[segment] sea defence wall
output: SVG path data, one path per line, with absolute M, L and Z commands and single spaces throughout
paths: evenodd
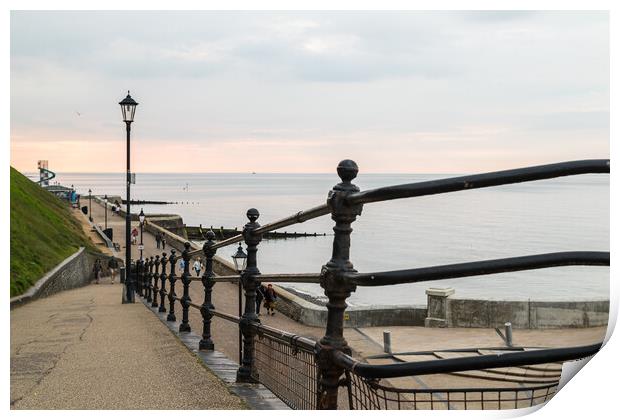
M 83 246 L 80 249 L 60 263 L 46 274 L 22 295 L 11 298 L 10 305 L 11 309 L 29 302 L 36 299 L 45 297 L 63 291 L 87 285 L 94 279 L 93 268 L 94 262 L 98 257 L 102 262 L 102 266 L 107 268 L 107 259 L 114 258 L 103 254 L 95 253 L 87 251 Z
M 427 305 L 399 306 L 395 305 L 385 306 L 359 307 L 351 306 L 345 312 L 345 327 L 402 326 L 494 328 L 503 326 L 505 322 L 512 322 L 513 328 L 524 329 L 569 328 L 582 328 L 608 325 L 609 300 L 577 301 L 514 301 L 458 298 L 453 288 L 440 289 L 430 287 L 427 291 Z M 279 298 L 275 305 L 279 311 L 298 322 L 311 326 L 325 326 L 327 319 L 327 307 L 311 301 L 284 287 L 273 285 Z M 186 239 L 154 223 L 150 223 L 145 226 L 146 231 L 152 233 L 162 232 L 166 234 L 168 245 L 178 250 L 183 250 Z M 214 270 L 217 275 L 234 275 L 236 272 L 232 263 L 216 255 L 214 259 Z M 196 245 L 192 244 L 192 249 L 199 249 Z
M 514 328 L 529 329 L 562 328 L 581 328 L 601 326 L 607 325 L 609 316 L 609 300 L 575 301 L 520 301 L 500 300 L 466 299 L 456 297 L 454 288 L 430 288 L 426 290 L 428 314 L 423 325 L 430 327 L 468 327 L 489 328 L 502 327 L 505 322 L 510 322 Z

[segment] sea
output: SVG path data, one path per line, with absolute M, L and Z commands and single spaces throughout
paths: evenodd
M 610 249 L 609 213 L 610 177 L 605 174 L 590 174 L 534 182 L 367 204 L 353 226 L 351 241 L 351 261 L 359 272 L 403 269 L 560 251 L 606 251 Z M 340 181 L 335 174 L 244 174 L 138 173 L 132 191 L 132 199 L 167 201 L 175 204 L 134 206 L 134 212 L 180 214 L 187 225 L 240 228 L 247 222 L 246 210 L 253 207 L 260 211 L 259 223 L 265 224 L 324 203 L 332 186 Z M 352 308 L 382 305 L 425 305 L 425 290 L 430 287 L 454 287 L 456 297 L 507 300 L 563 301 L 609 299 L 609 268 L 571 266 L 383 287 L 358 287 L 347 302 Z M 261 273 L 318 273 L 331 256 L 334 222 L 327 216 L 283 229 L 290 232 L 327 233 L 323 236 L 281 240 L 265 240 L 259 245 L 258 262 Z M 58 173 L 54 181 L 66 186 L 74 185 L 79 194 L 86 196 L 89 188 L 97 195 L 125 195 L 125 173 Z M 445 178 L 460 174 L 361 174 L 353 182 L 363 190 L 385 186 Z M 286 284 L 289 288 L 323 299 L 324 295 L 319 285 Z M 236 249 L 235 245 L 218 249 L 218 255 L 229 259 Z

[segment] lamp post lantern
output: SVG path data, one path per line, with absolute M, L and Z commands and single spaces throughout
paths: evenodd
M 135 301 L 134 296 L 134 290 L 133 277 L 131 274 L 131 247 L 130 232 L 131 220 L 130 203 L 131 199 L 130 190 L 131 181 L 130 162 L 130 139 L 131 123 L 133 122 L 136 108 L 138 104 L 130 95 L 129 90 L 127 95 L 119 104 L 121 107 L 123 120 L 126 124 L 126 212 L 125 235 L 125 245 L 126 249 L 125 260 L 125 269 L 126 273 L 125 284 L 125 289 L 126 293 L 123 299 L 123 303 L 132 303 Z
M 239 243 L 238 248 L 236 252 L 232 257 L 235 267 L 236 271 L 240 274 L 246 269 L 247 263 L 247 254 L 243 250 L 241 243 Z M 240 319 L 242 316 L 242 283 L 240 277 L 238 284 L 238 315 Z M 242 332 L 239 327 L 238 340 L 239 366 L 242 362 Z
M 104 196 L 105 216 L 105 227 L 106 231 L 108 229 L 107 218 L 108 200 L 107 194 L 104 195 Z
M 93 221 L 91 207 L 92 209 L 91 198 L 91 194 L 92 192 L 90 188 L 89 189 L 88 191 L 89 195 L 89 221 L 91 222 Z
M 142 208 L 139 214 L 140 230 L 140 262 L 143 258 L 143 227 L 145 220 L 145 215 Z

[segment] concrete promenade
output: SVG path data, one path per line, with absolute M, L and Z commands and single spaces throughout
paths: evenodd
M 247 405 L 234 395 L 181 344 L 156 317 L 141 304 L 121 305 L 122 286 L 103 278 L 102 283 L 62 292 L 11 310 L 11 409 L 244 409 Z

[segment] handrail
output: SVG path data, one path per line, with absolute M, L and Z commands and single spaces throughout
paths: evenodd
M 300 347 L 308 351 L 314 352 L 316 349 L 316 341 L 309 338 L 294 334 L 269 326 L 259 323 L 253 322 L 249 324 L 260 334 L 266 335 L 266 336 L 283 341 L 291 345 Z
M 280 228 L 307 221 L 330 213 L 331 210 L 327 204 L 322 204 L 324 205 L 317 206 L 307 210 L 300 211 L 292 215 L 271 223 L 262 226 L 254 230 L 254 234 L 263 234 Z M 243 241 L 243 234 L 239 234 L 216 243 L 212 247 L 212 249 L 216 249 L 230 245 L 239 242 Z M 198 255 L 202 250 L 195 250 L 190 252 L 190 256 Z
M 335 361 L 342 367 L 366 378 L 389 378 L 444 373 L 449 373 L 476 370 L 557 362 L 580 359 L 594 355 L 602 346 L 602 342 L 590 345 L 583 346 L 514 352 L 492 355 L 465 357 L 437 360 L 399 363 L 386 365 L 374 365 L 359 362 L 342 352 L 336 354 Z
M 310 220 L 330 213 L 330 209 L 327 204 L 325 204 L 302 211 L 290 216 L 274 222 L 266 224 L 254 230 L 254 234 L 263 234 L 274 230 Z
M 351 205 L 437 194 L 495 186 L 573 175 L 592 173 L 610 173 L 610 161 L 606 159 L 595 159 L 565 162 L 500 171 L 438 180 L 396 185 L 353 193 L 346 197 L 346 202 Z
M 311 283 L 316 284 L 320 283 L 320 273 L 295 273 L 293 274 L 266 274 L 254 275 L 255 281 L 277 283 Z M 211 278 L 211 281 L 216 283 L 229 282 L 240 282 L 240 275 L 228 275 L 226 276 L 216 276 Z M 189 276 L 190 281 L 202 281 L 202 277 L 194 276 Z
M 368 273 L 349 272 L 343 275 L 354 284 L 360 286 L 380 286 L 421 282 L 435 280 L 465 277 L 515 271 L 529 270 L 560 266 L 575 265 L 610 266 L 610 252 L 593 252 L 581 251 L 579 252 L 559 252 L 472 262 L 402 270 Z

